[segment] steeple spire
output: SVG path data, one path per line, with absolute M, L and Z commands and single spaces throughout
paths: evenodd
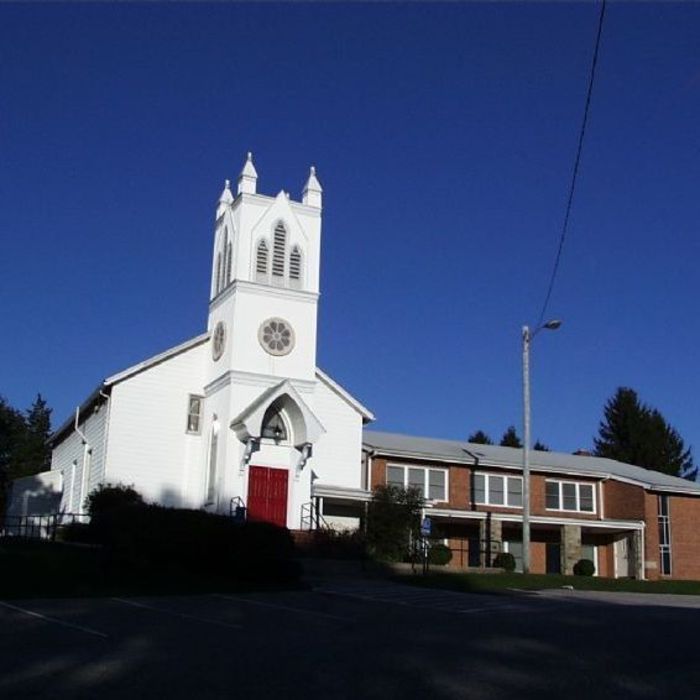
M 231 204 L 234 200 L 232 193 L 230 189 L 230 180 L 226 179 L 225 182 L 224 188 L 222 192 L 218 201 L 217 214 L 216 213 L 217 218 L 221 216 L 227 206 Z
M 249 194 L 255 194 L 258 175 L 252 160 L 252 153 L 248 151 L 246 161 L 240 174 L 238 180 L 238 194 L 244 193 Z
M 322 194 L 323 190 L 319 181 L 317 178 L 315 166 L 311 165 L 309 176 L 303 190 L 302 199 L 303 204 L 321 209 L 322 207 Z

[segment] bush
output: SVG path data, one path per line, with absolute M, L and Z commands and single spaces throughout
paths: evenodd
M 134 506 L 140 506 L 144 505 L 144 501 L 141 495 L 131 486 L 124 485 L 120 484 L 114 485 L 110 483 L 100 485 L 87 496 L 84 506 L 88 514 L 92 517 L 99 514 L 120 508 Z
M 366 544 L 364 534 L 361 530 L 347 530 L 319 529 L 309 533 L 309 537 L 301 545 L 306 556 L 324 559 L 359 560 L 366 559 Z
M 294 548 L 289 530 L 266 523 L 237 523 L 230 517 L 210 514 L 203 511 L 167 508 L 155 505 L 130 506 L 108 510 L 97 514 L 91 523 L 95 536 L 105 547 L 108 565 L 118 570 L 166 573 L 185 572 L 196 575 L 220 575 L 242 581 L 294 581 L 300 576 L 300 566 L 293 560 Z
M 595 572 L 595 566 L 592 560 L 586 559 L 581 559 L 574 565 L 573 570 L 573 574 L 580 576 L 593 576 Z
M 367 539 L 368 549 L 372 556 L 384 561 L 400 561 L 410 556 L 409 543 L 416 539 L 420 526 L 420 518 L 423 499 L 419 490 L 411 487 L 405 489 L 390 485 L 376 487 L 373 492 L 372 500 L 369 504 L 367 526 Z
M 428 561 L 430 565 L 445 566 L 451 561 L 453 555 L 451 549 L 443 544 L 440 543 L 430 546 L 428 553 Z
M 57 533 L 57 539 L 67 543 L 82 543 L 91 544 L 95 543 L 95 537 L 93 529 L 88 523 L 73 522 L 59 527 Z
M 493 567 L 501 568 L 510 573 L 514 571 L 516 567 L 516 563 L 515 558 L 512 553 L 506 552 L 500 552 L 495 558 L 493 562 Z

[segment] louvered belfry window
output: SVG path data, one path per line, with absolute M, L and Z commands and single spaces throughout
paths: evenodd
M 301 253 L 298 246 L 294 246 L 291 252 L 290 257 L 289 275 L 291 280 L 299 281 L 301 278 Z
M 276 225 L 274 232 L 273 248 L 272 273 L 274 277 L 284 277 L 285 265 L 286 237 L 286 231 L 284 226 L 281 222 Z
M 257 276 L 259 280 L 265 280 L 268 272 L 268 247 L 264 240 L 258 244 L 257 250 L 256 267 Z

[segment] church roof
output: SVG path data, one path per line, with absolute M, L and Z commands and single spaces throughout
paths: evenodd
M 375 420 L 374 414 L 356 399 L 345 389 L 317 367 L 316 370 L 316 376 L 321 381 L 332 391 L 342 398 L 353 407 L 356 411 L 362 415 L 363 423 L 367 423 Z
M 522 468 L 522 449 L 492 445 L 477 444 L 459 441 L 364 430 L 363 435 L 363 447 L 381 454 L 399 457 L 407 457 L 456 463 L 508 468 L 518 470 Z M 597 478 L 608 478 L 635 483 L 650 489 L 688 493 L 700 495 L 700 484 L 652 470 L 600 457 L 575 455 L 567 453 L 530 450 L 530 469 L 539 472 L 555 472 Z

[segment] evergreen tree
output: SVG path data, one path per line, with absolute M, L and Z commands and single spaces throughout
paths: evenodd
M 51 412 L 41 394 L 37 394 L 35 401 L 26 412 L 25 424 L 26 428 L 19 463 L 15 467 L 16 476 L 24 476 L 38 473 L 49 469 L 51 461 L 51 449 L 48 442 L 51 432 L 50 422 Z
M 478 430 L 471 434 L 468 438 L 469 443 L 479 444 L 492 445 L 493 443 L 491 439 L 483 430 Z
M 520 448 L 523 446 L 521 441 L 517 434 L 516 430 L 514 426 L 509 426 L 501 438 L 500 445 L 509 447 Z
M 535 443 L 532 449 L 535 451 L 542 451 L 549 452 L 550 448 L 538 439 Z
M 686 447 L 678 432 L 667 422 L 659 411 L 641 403 L 636 392 L 629 387 L 619 387 L 615 394 L 606 404 L 604 410 L 604 418 L 600 423 L 598 437 L 594 439 L 596 455 L 613 459 L 677 476 L 683 474 L 693 473 L 694 467 L 691 449 Z
M 23 445 L 26 434 L 26 425 L 22 413 L 13 408 L 4 397 L 0 396 L 0 516 L 4 511 L 4 501 L 9 481 L 15 476 L 13 468 Z

